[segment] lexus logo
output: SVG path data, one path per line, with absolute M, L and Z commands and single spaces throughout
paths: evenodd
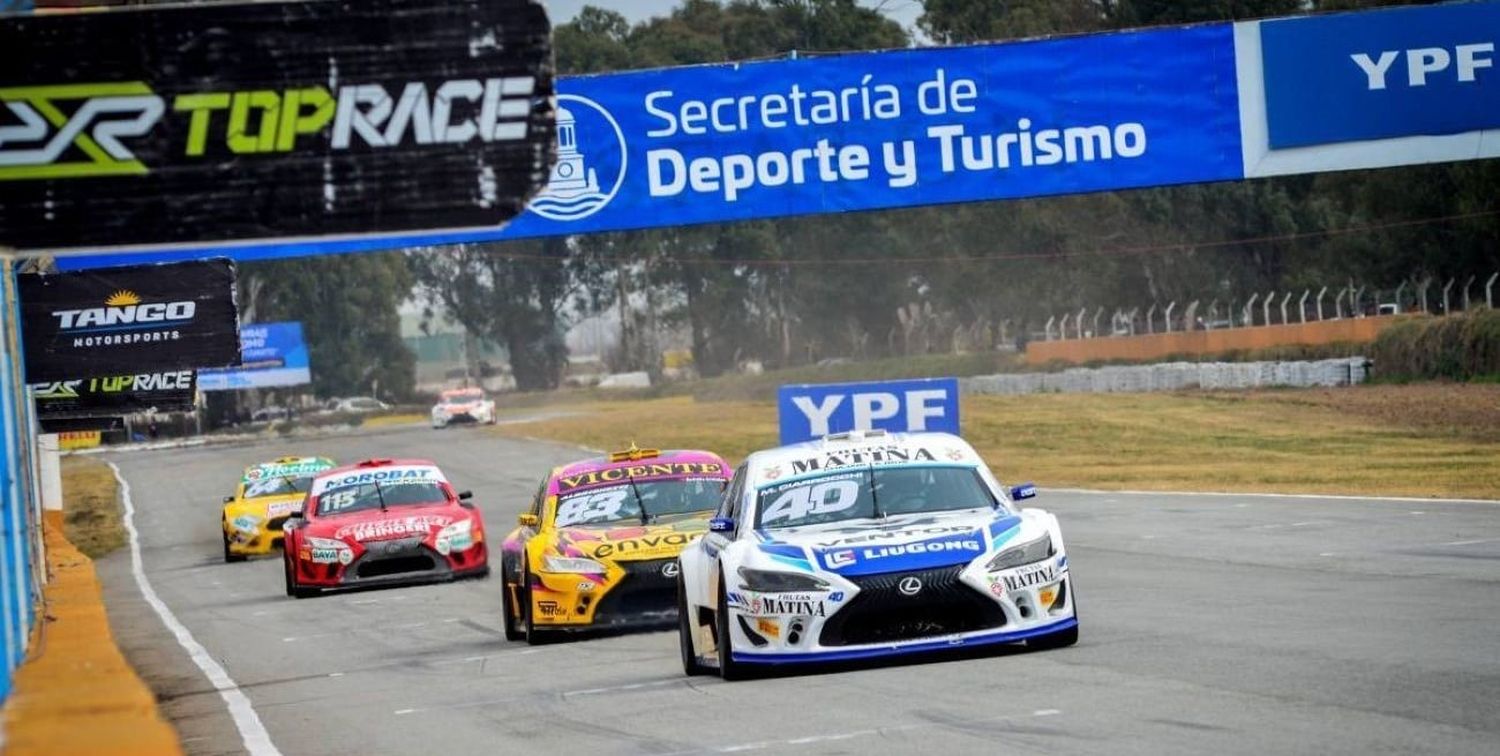
M 922 589 L 922 582 L 918 577 L 908 576 L 901 579 L 897 585 L 898 589 L 903 595 L 910 596 L 916 596 Z
M 661 574 L 667 578 L 674 578 L 678 576 L 680 569 L 679 564 L 674 560 L 663 565 L 661 569 Z

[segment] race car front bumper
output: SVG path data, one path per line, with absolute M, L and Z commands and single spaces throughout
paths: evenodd
M 239 556 L 256 556 L 265 555 L 282 546 L 284 535 L 282 526 L 288 518 L 284 516 L 260 524 L 250 530 L 235 529 L 226 534 L 230 553 Z
M 547 573 L 532 578 L 533 618 L 538 625 L 550 629 L 576 629 L 650 627 L 672 623 L 676 618 L 676 558 L 624 561 L 617 563 L 624 573 L 607 584 L 596 581 L 595 577 L 563 573 Z
M 803 597 L 806 601 L 775 601 L 764 598 L 775 594 L 739 594 L 740 602 L 730 606 L 733 659 L 748 663 L 780 664 L 866 658 L 1016 642 L 1068 630 L 1077 624 L 1069 575 L 1064 556 L 1049 564 L 1051 578 L 1034 584 L 1014 585 L 1017 575 L 1036 573 L 1034 564 L 996 575 L 960 566 L 843 578 L 850 590 Z M 914 594 L 901 591 L 904 582 L 909 588 L 914 578 L 921 588 Z M 1008 587 L 1005 577 L 1014 578 Z
M 363 553 L 345 565 L 337 562 L 317 563 L 297 557 L 298 580 L 303 586 L 328 589 L 447 581 L 483 573 L 487 570 L 486 543 L 480 542 L 465 550 L 442 555 L 425 544 L 421 537 L 366 542 Z

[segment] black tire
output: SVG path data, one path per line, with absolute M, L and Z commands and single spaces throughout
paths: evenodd
M 285 592 L 288 597 L 295 596 L 296 585 L 295 585 L 289 556 L 284 556 L 283 561 Z
M 501 599 L 502 613 L 502 624 L 505 640 L 515 642 L 526 639 L 526 634 L 520 623 L 512 596 L 511 577 L 513 573 L 507 559 L 502 556 L 502 595 Z M 514 589 L 518 592 L 522 589 L 518 584 Z
M 225 563 L 245 562 L 247 558 L 245 555 L 238 555 L 231 552 L 230 541 L 225 528 L 221 526 L 221 536 L 223 551 L 223 559 Z
M 733 660 L 729 616 L 725 586 L 721 577 L 719 584 L 719 588 L 715 614 L 715 634 L 720 677 L 726 681 L 734 681 L 748 679 L 752 676 L 749 669 L 744 665 Z
M 680 570 L 677 580 L 677 605 L 679 617 L 679 643 L 684 672 L 688 676 L 695 676 L 708 674 L 712 671 L 699 661 L 693 642 L 694 628 L 695 623 L 686 600 L 684 580 Z
M 533 615 L 534 605 L 530 593 L 530 584 L 529 569 L 523 564 L 521 575 L 521 585 L 518 589 L 518 594 L 522 601 L 522 620 L 525 638 L 528 645 L 536 646 L 545 644 L 551 640 L 551 633 L 540 629 L 536 626 Z

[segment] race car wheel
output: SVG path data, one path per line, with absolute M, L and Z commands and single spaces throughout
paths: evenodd
M 283 557 L 284 582 L 286 595 L 290 597 L 295 596 L 295 588 L 293 575 L 289 557 Z
M 502 594 L 501 599 L 503 635 L 507 641 L 519 641 L 525 638 L 526 634 L 520 624 L 517 614 L 517 607 L 512 597 L 512 590 L 521 591 L 521 586 L 512 586 L 510 579 L 513 569 L 506 558 L 502 557 Z
M 744 665 L 733 660 L 729 613 L 727 605 L 727 594 L 721 577 L 715 615 L 715 635 L 720 677 L 726 681 L 733 681 L 751 678 L 750 670 Z
M 305 588 L 300 586 L 297 581 L 294 570 L 289 556 L 284 561 L 284 579 L 287 595 L 300 599 L 307 598 L 318 595 L 318 590 L 314 588 Z
M 679 571 L 677 582 L 677 603 L 679 618 L 679 637 L 681 656 L 685 674 L 691 676 L 708 674 L 711 670 L 699 661 L 693 639 L 695 632 L 694 623 L 686 597 L 684 581 Z
M 522 603 L 521 610 L 523 621 L 525 638 L 528 645 L 543 645 L 551 640 L 550 633 L 537 627 L 534 621 L 533 610 L 533 603 L 530 591 L 530 583 L 529 568 L 523 566 L 521 574 L 521 585 L 517 591 Z
M 235 554 L 231 551 L 230 540 L 225 529 L 221 527 L 221 536 L 223 548 L 223 559 L 225 563 L 246 562 L 247 556 Z

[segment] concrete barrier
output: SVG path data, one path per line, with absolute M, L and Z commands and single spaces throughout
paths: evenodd
M 160 713 L 155 696 L 129 665 L 112 637 L 92 561 L 67 541 L 62 532 L 62 512 L 49 511 L 44 514 L 47 568 L 52 577 L 44 591 L 45 620 L 40 625 L 30 653 L 15 675 L 13 688 L 4 708 L 4 751 L 10 756 L 65 756 L 75 754 L 168 755 L 183 753 L 177 735 Z
M 961 391 L 966 394 L 1096 393 L 1170 391 L 1195 388 L 1208 389 L 1241 389 L 1280 386 L 1294 387 L 1335 386 L 1363 383 L 1368 377 L 1367 359 L 1361 357 L 1309 361 L 1224 363 L 1220 362 L 1192 363 L 1181 362 L 1095 368 L 1072 368 L 1060 372 L 1001 374 L 960 379 Z
M 1294 324 L 1165 333 L 1052 341 L 1036 341 L 1027 343 L 1025 357 L 1027 364 L 1039 365 L 1055 361 L 1078 363 L 1115 360 L 1146 361 L 1163 359 L 1175 355 L 1209 355 L 1293 345 L 1314 345 L 1345 342 L 1352 343 L 1368 343 L 1374 341 L 1379 332 L 1404 316 L 1389 315 Z

